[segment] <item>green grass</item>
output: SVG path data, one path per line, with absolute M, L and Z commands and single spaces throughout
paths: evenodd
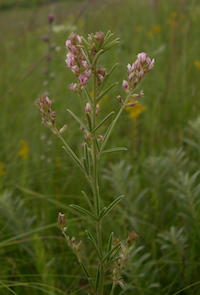
M 54 25 L 65 25 L 65 30 L 52 34 L 52 42 L 57 45 L 57 50 L 52 51 L 51 71 L 56 74 L 50 85 L 50 98 L 55 100 L 53 107 L 56 111 L 58 125 L 69 124 L 65 134 L 68 144 L 81 154 L 82 133 L 66 111 L 68 107 L 78 114 L 80 105 L 77 97 L 69 91 L 68 86 L 74 79 L 65 65 L 65 42 L 70 32 L 70 26 L 75 26 L 77 33 L 86 37 L 88 33 L 100 30 L 106 32 L 109 28 L 121 41 L 119 46 L 111 51 L 101 62 L 110 69 L 115 62 L 119 63 L 110 82 L 120 81 L 102 104 L 105 113 L 119 108 L 116 96 L 123 93 L 121 84 L 126 75 L 126 64 L 134 61 L 138 52 L 146 51 L 151 58 L 155 58 L 156 66 L 146 77 L 140 87 L 145 91 L 145 97 L 140 101 L 147 108 L 133 123 L 128 112 L 124 113 L 108 145 L 128 146 L 129 152 L 105 157 L 101 163 L 103 176 L 100 181 L 105 204 L 122 194 L 127 196 L 116 208 L 105 224 L 105 241 L 110 231 L 125 238 L 129 231 L 135 230 L 140 236 L 135 245 L 123 275 L 127 287 L 126 291 L 118 290 L 118 294 L 161 295 L 183 294 L 187 295 L 200 294 L 199 225 L 200 212 L 199 201 L 199 185 L 200 125 L 199 121 L 200 95 L 199 81 L 200 70 L 196 61 L 200 62 L 199 49 L 200 45 L 199 30 L 200 25 L 198 1 L 153 1 L 151 6 L 147 0 L 139 1 L 126 0 L 120 1 L 65 1 L 44 6 L 37 4 L 30 8 L 19 5 L 22 1 L 16 1 L 14 6 L 1 11 L 0 45 L 0 139 L 0 294 L 34 295 L 45 294 L 87 294 L 87 286 L 77 263 L 56 225 L 57 214 L 60 210 L 67 215 L 69 227 L 69 235 L 84 241 L 81 251 L 87 254 L 88 262 L 94 263 L 94 254 L 88 245 L 84 232 L 85 228 L 93 230 L 93 225 L 69 208 L 69 204 L 76 203 L 84 206 L 81 190 L 89 191 L 83 176 L 73 164 L 63 150 L 59 141 L 42 123 L 39 112 L 33 102 L 47 90 L 43 84 L 45 76 L 42 70 L 46 65 L 46 44 L 41 41 L 41 36 L 48 33 L 48 14 L 53 13 L 55 17 Z M 22 138 L 27 143 L 29 151 L 27 160 L 18 155 Z

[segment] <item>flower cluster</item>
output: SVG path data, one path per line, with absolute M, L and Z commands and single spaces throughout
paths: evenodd
M 114 268 L 111 276 L 112 281 L 117 285 L 118 283 L 122 289 L 125 289 L 121 275 L 121 272 L 125 266 L 125 262 L 128 258 L 129 252 L 130 252 L 130 248 L 133 244 L 134 242 L 139 236 L 134 231 L 130 233 L 129 232 L 126 245 L 122 242 L 121 241 L 121 237 L 117 238 L 114 238 L 113 241 L 114 242 L 113 246 L 120 242 L 120 246 L 121 250 L 119 254 L 119 257 L 115 262 Z
M 67 65 L 67 67 L 71 69 L 72 72 L 76 75 L 78 79 L 78 83 L 71 83 L 69 87 L 72 91 L 79 92 L 83 91 L 83 90 L 87 84 L 89 79 L 91 76 L 91 69 L 89 69 L 89 65 L 83 52 L 80 46 L 82 45 L 82 41 L 80 36 L 72 32 L 66 42 L 66 48 L 70 51 L 67 53 L 67 57 L 65 61 Z
M 104 33 L 100 31 L 101 32 L 97 32 L 94 34 L 90 34 L 88 38 L 89 43 L 91 44 L 90 53 L 91 57 L 93 58 L 96 54 L 101 48 L 105 41 L 105 37 Z
M 62 133 L 67 129 L 67 125 L 66 124 L 58 131 L 56 128 L 55 120 L 56 114 L 56 112 L 52 110 L 51 110 L 50 106 L 51 107 L 52 102 L 49 98 L 48 96 L 41 96 L 40 98 L 35 101 L 36 106 L 38 106 L 43 117 L 42 118 L 42 123 L 48 126 L 52 132 L 56 134 L 57 133 L 61 134 Z
M 127 80 L 123 80 L 122 86 L 127 94 L 133 90 L 139 83 L 144 77 L 146 73 L 150 71 L 154 66 L 154 58 L 152 61 L 145 52 L 144 52 L 137 54 L 137 58 L 136 60 L 132 65 L 130 64 L 127 65 L 128 71 L 129 72 L 128 81 Z

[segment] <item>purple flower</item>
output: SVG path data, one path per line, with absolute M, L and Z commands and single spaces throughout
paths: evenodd
M 53 14 L 49 14 L 48 20 L 50 24 L 51 23 L 52 23 L 54 19 L 54 15 Z

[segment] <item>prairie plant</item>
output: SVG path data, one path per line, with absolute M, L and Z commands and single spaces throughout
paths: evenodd
M 102 226 L 102 222 L 109 213 L 125 196 L 121 195 L 113 200 L 107 207 L 103 206 L 103 201 L 99 184 L 99 162 L 102 156 L 106 153 L 125 151 L 126 147 L 118 147 L 106 149 L 107 143 L 123 110 L 127 107 L 131 108 L 135 106 L 138 101 L 130 102 L 131 98 L 139 98 L 144 95 L 142 90 L 139 94 L 134 94 L 134 90 L 147 73 L 154 67 L 154 61 L 149 58 L 147 54 L 143 52 L 138 54 L 136 61 L 127 65 L 128 73 L 128 78 L 123 80 L 122 85 L 125 92 L 124 98 L 120 95 L 116 96 L 120 106 L 118 113 L 114 116 L 114 111 L 110 112 L 99 123 L 100 102 L 105 96 L 117 83 L 112 84 L 104 91 L 104 87 L 116 66 L 115 64 L 109 71 L 99 64 L 99 57 L 119 42 L 118 38 L 111 41 L 112 34 L 108 31 L 106 35 L 102 32 L 98 32 L 88 35 L 87 39 L 81 37 L 75 33 L 71 33 L 66 43 L 67 52 L 66 65 L 74 74 L 77 82 L 69 84 L 69 88 L 79 96 L 84 119 L 76 115 L 75 113 L 68 109 L 69 114 L 74 118 L 79 125 L 84 137 L 82 144 L 83 156 L 79 157 L 70 147 L 62 135 L 67 128 L 67 124 L 57 130 L 55 119 L 57 114 L 51 109 L 52 101 L 46 96 L 40 97 L 35 103 L 40 109 L 42 116 L 42 122 L 62 141 L 64 149 L 84 174 L 91 190 L 91 196 L 88 196 L 84 191 L 82 192 L 87 204 L 87 209 L 73 203 L 71 207 L 87 217 L 96 225 L 96 230 L 95 234 L 86 230 L 86 235 L 96 254 L 97 262 L 94 271 L 92 266 L 90 271 L 88 266 L 82 258 L 80 249 L 82 241 L 77 242 L 75 237 L 69 237 L 67 234 L 66 215 L 61 213 L 58 216 L 58 225 L 66 239 L 69 246 L 75 254 L 82 269 L 87 279 L 92 294 L 100 295 L 104 294 L 106 284 L 107 272 L 110 271 L 110 277 L 112 285 L 109 292 L 113 295 L 118 284 L 121 288 L 125 288 L 121 274 L 130 251 L 134 242 L 138 237 L 135 231 L 129 232 L 127 238 L 122 241 L 120 237 L 115 237 L 113 232 L 110 233 L 107 245 L 104 244 L 103 235 L 105 229 Z M 113 117 L 114 118 L 107 129 L 105 123 Z M 100 130 L 103 125 L 107 131 L 102 135 Z M 92 95 L 89 89 L 90 83 L 92 86 Z

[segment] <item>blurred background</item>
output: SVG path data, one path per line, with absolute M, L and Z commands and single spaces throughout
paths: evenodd
M 146 51 L 151 59 L 155 57 L 155 66 L 142 82 L 137 91 L 144 90 L 145 96 L 140 99 L 136 107 L 125 110 L 108 144 L 109 147 L 126 146 L 128 151 L 106 156 L 101 160 L 101 193 L 106 205 L 121 194 L 127 195 L 111 214 L 112 222 L 106 219 L 104 237 L 106 242 L 111 231 L 125 239 L 129 231 L 135 230 L 140 236 L 135 245 L 123 274 L 126 290 L 118 289 L 118 294 L 188 294 L 200 294 L 200 262 L 199 258 L 200 244 L 199 224 L 200 220 L 200 180 L 199 171 L 200 149 L 200 50 L 200 5 L 198 0 L 76 0 L 51 1 L 47 0 L 1 0 L 0 5 L 0 266 L 0 294 L 36 295 L 43 294 L 86 294 L 88 288 L 74 256 L 56 225 L 58 212 L 66 213 L 69 235 L 85 242 L 81 248 L 82 254 L 88 257 L 86 264 L 95 265 L 95 257 L 85 237 L 85 228 L 93 229 L 93 225 L 70 208 L 68 204 L 75 203 L 86 207 L 81 191 L 91 193 L 82 173 L 76 168 L 62 148 L 62 144 L 41 121 L 40 113 L 34 102 L 39 96 L 47 94 L 54 102 L 52 108 L 57 112 L 57 126 L 69 125 L 63 136 L 77 154 L 81 156 L 83 136 L 76 123 L 66 111 L 67 107 L 80 116 L 80 103 L 77 96 L 68 89 L 69 84 L 76 81 L 65 63 L 66 53 L 65 42 L 72 31 L 86 37 L 88 33 L 112 31 L 114 38 L 120 37 L 120 43 L 101 59 L 102 65 L 108 69 L 119 63 L 108 83 L 119 82 L 103 100 L 101 106 L 101 117 L 120 107 L 116 97 L 124 94 L 121 84 L 127 75 L 127 64 L 134 62 L 138 53 Z M 49 14 L 54 16 L 53 23 L 49 23 Z M 108 282 L 106 294 L 109 294 L 110 286 Z

